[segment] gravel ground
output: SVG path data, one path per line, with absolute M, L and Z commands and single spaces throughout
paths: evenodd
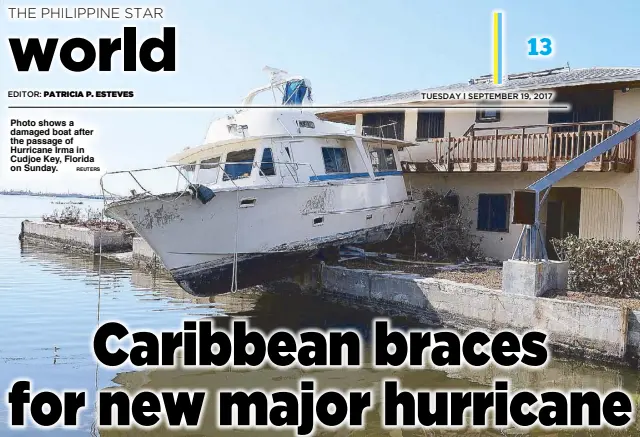
M 572 291 L 559 291 L 553 292 L 545 297 L 550 297 L 565 300 L 575 301 L 599 305 L 603 305 L 617 307 L 621 307 L 625 306 L 634 310 L 640 310 L 640 299 L 636 298 L 623 298 L 603 296 L 595 294 Z
M 437 269 L 438 264 L 413 264 L 385 261 L 384 265 L 369 258 L 368 260 L 350 260 L 338 264 L 348 268 L 400 272 L 417 274 L 422 276 L 449 280 L 461 283 L 468 283 L 500 291 L 502 287 L 501 269 L 493 267 L 478 267 L 471 270 L 457 270 L 443 271 Z M 634 310 L 640 310 L 640 298 L 620 298 L 567 290 L 563 291 L 553 291 L 545 297 L 602 305 L 617 307 L 625 306 Z
M 426 277 L 431 277 L 449 280 L 462 283 L 468 283 L 494 289 L 500 290 L 502 285 L 501 274 L 501 269 L 491 266 L 481 267 L 481 266 L 463 270 L 439 270 L 438 267 L 447 263 L 419 264 L 414 264 L 385 261 L 383 263 L 370 260 L 351 260 L 340 263 L 339 265 L 349 268 L 360 269 L 367 269 L 383 271 L 392 271 L 416 274 Z
M 501 290 L 502 286 L 502 282 L 501 269 L 489 269 L 491 270 L 471 271 L 441 271 L 433 275 L 434 278 L 445 279 L 461 283 L 468 283 L 496 290 Z

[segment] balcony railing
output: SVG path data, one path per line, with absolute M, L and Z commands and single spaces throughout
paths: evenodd
M 403 162 L 403 170 L 410 172 L 498 171 L 549 171 L 559 167 L 628 125 L 618 121 L 597 121 L 599 122 L 569 123 L 502 127 L 498 128 L 471 127 L 464 136 L 435 139 L 435 159 L 429 162 Z M 609 171 L 630 172 L 633 168 L 635 153 L 635 138 L 622 142 L 612 149 L 584 166 L 583 171 Z

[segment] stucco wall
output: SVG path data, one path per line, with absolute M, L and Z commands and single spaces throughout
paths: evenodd
M 493 123 L 476 123 L 477 128 L 493 128 L 514 126 L 548 124 L 548 110 L 544 109 L 538 110 L 504 109 L 501 113 L 501 121 Z M 613 115 L 614 120 L 630 123 L 640 118 L 640 89 L 632 89 L 625 93 L 619 90 L 614 92 Z M 462 136 L 475 121 L 475 110 L 450 109 L 445 112 L 444 133 L 445 137 L 450 134 L 454 137 Z M 435 158 L 435 147 L 433 141 L 421 141 L 418 146 L 407 148 L 401 155 L 401 160 L 420 161 Z M 410 141 L 415 141 L 417 132 L 417 117 L 418 109 L 406 110 L 405 117 L 405 140 Z M 546 128 L 530 128 L 526 132 L 544 132 Z M 517 133 L 518 131 L 510 132 L 502 129 L 501 133 Z M 491 135 L 492 131 L 486 131 L 486 135 Z M 484 134 L 480 130 L 477 135 Z
M 528 110 L 502 110 L 501 115 L 501 121 L 492 123 L 476 123 L 476 114 L 475 110 L 452 109 L 445 111 L 444 132 L 445 137 L 450 134 L 454 137 L 463 136 L 470 126 L 475 123 L 477 128 L 497 128 L 527 125 L 548 124 L 548 113 L 547 109 L 534 111 Z M 435 145 L 433 140 L 418 142 L 419 146 L 409 147 L 401 154 L 401 160 L 412 161 L 422 161 L 435 158 Z M 405 117 L 405 141 L 416 141 L 418 110 L 407 110 Z M 495 131 L 491 130 L 477 131 L 476 135 L 494 135 Z M 526 133 L 544 132 L 547 128 L 529 128 Z M 501 130 L 500 134 L 518 133 L 520 130 Z
M 632 173 L 599 173 L 589 172 L 573 174 L 558 183 L 555 187 L 568 187 L 610 189 L 616 192 L 600 191 L 587 194 L 589 200 L 602 199 L 602 202 L 591 202 L 593 208 L 600 209 L 622 204 L 621 209 L 610 215 L 613 221 L 606 225 L 617 226 L 610 232 L 602 233 L 603 226 L 594 209 L 594 216 L 589 216 L 589 211 L 583 208 L 581 212 L 581 231 L 591 237 L 603 234 L 602 238 L 614 235 L 627 239 L 638 239 L 638 221 L 640 217 L 639 183 L 640 173 L 636 167 Z M 510 193 L 515 189 L 522 189 L 541 177 L 544 173 L 435 173 L 433 174 L 406 174 L 406 180 L 415 188 L 432 187 L 443 191 L 454 189 L 460 196 L 464 204 L 464 197 L 468 199 L 467 214 L 475 229 L 477 225 L 477 205 L 479 193 Z M 511 224 L 508 233 L 475 231 L 482 239 L 482 248 L 488 256 L 505 259 L 511 256 L 523 227 Z M 614 92 L 613 120 L 630 123 L 640 118 L 640 89 L 633 89 L 625 93 L 618 91 Z M 502 110 L 500 123 L 477 123 L 477 127 L 498 127 L 539 124 L 546 124 L 548 120 L 548 111 Z M 445 116 L 445 135 L 460 136 L 475 122 L 475 111 L 455 110 L 447 110 Z M 419 146 L 407 148 L 401 154 L 401 160 L 414 161 L 423 161 L 435 158 L 435 147 L 432 141 L 419 142 Z M 407 139 L 414 140 L 417 127 L 417 110 L 407 115 L 405 121 L 405 134 Z M 640 134 L 636 139 L 636 145 L 640 145 Z M 534 128 L 526 132 L 535 132 Z
M 621 91 L 615 91 L 614 93 L 613 114 L 614 120 L 623 122 L 630 123 L 640 118 L 640 88 L 634 88 L 625 93 Z
M 640 118 L 640 89 L 634 88 L 625 93 L 618 91 L 614 91 L 614 103 L 613 114 L 614 120 L 630 123 Z M 638 151 L 640 147 L 640 134 L 637 134 L 635 140 L 636 147 L 634 168 L 635 182 L 635 187 L 629 187 L 629 196 L 622 198 L 625 208 L 625 217 L 630 217 L 634 216 L 637 222 L 640 218 L 640 174 L 638 162 L 640 155 Z
M 522 229 L 521 225 L 509 225 L 509 232 L 489 232 L 476 230 L 477 220 L 478 194 L 482 193 L 493 194 L 505 194 L 510 193 L 515 189 L 523 189 L 542 176 L 542 173 L 512 173 L 498 172 L 496 173 L 443 173 L 405 174 L 406 182 L 416 189 L 430 187 L 442 191 L 453 189 L 460 197 L 461 204 L 467 217 L 472 223 L 472 228 L 475 234 L 482 238 L 482 248 L 486 255 L 503 260 L 509 258 L 513 253 Z M 554 186 L 559 187 L 569 187 L 608 188 L 614 190 L 620 197 L 622 201 L 622 219 L 621 238 L 637 239 L 638 203 L 637 173 L 573 173 Z

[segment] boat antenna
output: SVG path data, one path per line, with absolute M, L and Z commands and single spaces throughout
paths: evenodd
M 278 102 L 275 91 L 276 83 L 281 82 L 289 73 L 281 69 L 266 66 L 261 70 L 270 75 L 270 85 L 274 101 L 274 104 L 277 104 Z
M 288 76 L 288 72 L 281 69 L 266 66 L 261 70 L 264 72 L 269 74 L 270 76 L 270 81 L 272 84 L 278 81 L 283 79 L 284 77 Z

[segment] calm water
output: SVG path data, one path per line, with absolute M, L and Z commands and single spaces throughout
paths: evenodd
M 137 371 L 124 368 L 117 373 L 97 366 L 91 355 L 90 337 L 97 325 L 99 300 L 101 321 L 118 320 L 125 322 L 131 329 L 177 330 L 184 318 L 219 318 L 219 324 L 235 314 L 251 318 L 251 324 L 266 331 L 281 327 L 297 330 L 306 327 L 358 327 L 365 335 L 375 314 L 363 309 L 355 309 L 293 292 L 268 293 L 253 291 L 198 300 L 184 292 L 168 278 L 134 270 L 103 258 L 99 280 L 99 259 L 28 245 L 21 247 L 18 237 L 21 220 L 63 208 L 50 202 L 60 199 L 0 195 L 0 391 L 4 392 L 13 379 L 27 377 L 33 380 L 32 390 L 49 389 L 86 389 L 90 395 L 89 404 L 93 405 L 96 389 L 123 386 L 132 390 L 174 388 L 205 388 L 212 392 L 218 387 L 266 388 L 293 387 L 302 374 L 300 370 L 278 371 L 266 369 L 254 372 L 190 370 Z M 619 387 L 636 394 L 640 391 L 639 372 L 555 359 L 546 369 L 537 372 L 515 371 L 507 373 L 514 388 L 564 389 L 593 388 L 604 391 Z M 405 387 L 417 389 L 460 388 L 480 388 L 488 385 L 501 372 L 490 368 L 482 371 L 443 372 L 430 370 L 385 372 L 366 369 L 355 371 L 318 371 L 313 373 L 319 385 L 338 388 L 375 387 L 383 376 L 399 377 Z M 418 430 L 388 432 L 379 428 L 379 407 L 367 415 L 367 430 L 357 432 L 320 430 L 317 435 L 347 436 L 352 435 L 408 436 L 455 435 Z M 216 418 L 211 395 L 200 432 L 170 433 L 159 428 L 152 435 L 227 435 L 213 428 Z M 47 435 L 98 435 L 93 428 L 94 409 L 89 406 L 80 418 L 81 427 L 76 431 L 52 430 Z M 7 434 L 8 411 L 3 401 L 0 405 L 0 435 Z M 292 435 L 292 432 L 236 431 L 233 435 Z M 99 435 L 148 435 L 139 431 L 103 431 Z M 459 431 L 459 435 L 502 435 L 491 431 Z M 637 425 L 617 435 L 640 435 Z M 81 208 L 101 206 L 101 202 L 83 200 Z M 22 430 L 22 435 L 40 434 L 36 428 Z M 503 435 L 528 435 L 511 429 Z M 584 431 L 566 435 L 589 435 Z M 410 322 L 395 319 L 396 325 Z M 556 432 L 539 435 L 565 435 Z

